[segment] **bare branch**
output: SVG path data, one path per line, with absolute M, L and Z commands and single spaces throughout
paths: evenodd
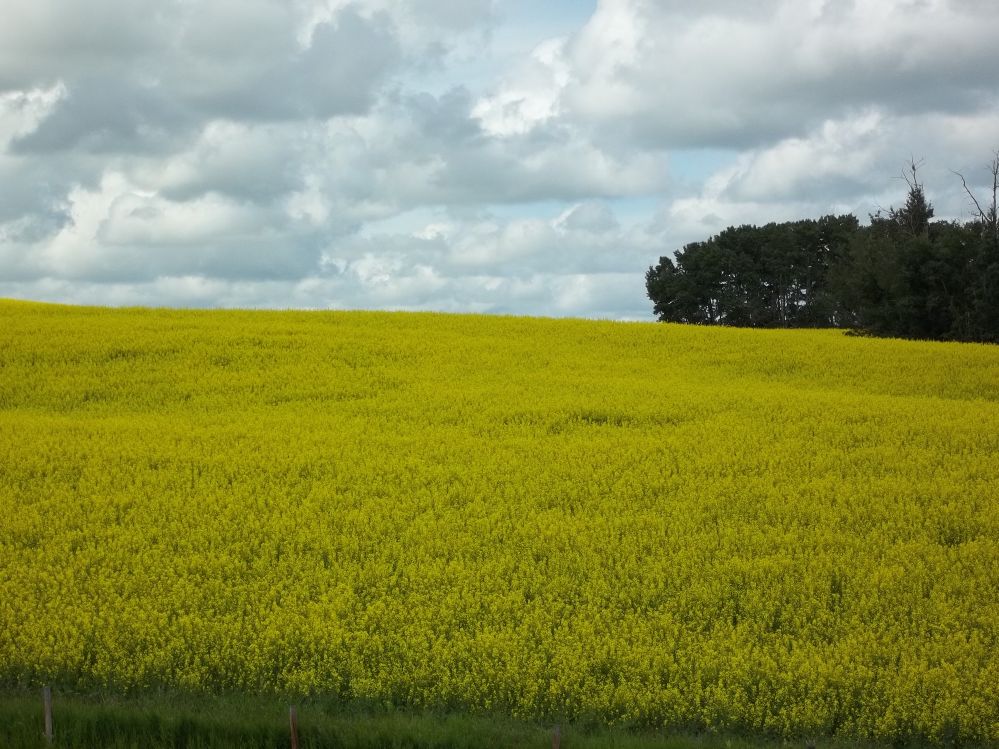
M 904 171 L 901 174 L 901 178 L 906 182 L 911 192 L 922 188 L 922 186 L 918 180 L 917 172 L 925 163 L 925 158 L 921 158 L 918 162 L 915 160 L 914 156 L 910 156 L 909 169 L 912 175 L 911 181 Z
M 990 213 L 993 225 L 994 233 L 999 227 L 999 212 L 997 212 L 997 193 L 999 193 L 999 151 L 995 151 L 993 160 L 989 167 L 992 173 L 993 178 L 992 193 L 992 201 Z
M 983 221 L 987 221 L 987 217 L 981 206 L 968 186 L 965 178 L 961 173 L 954 170 L 949 170 L 961 179 L 964 190 L 974 205 L 980 217 Z
M 977 218 L 981 221 L 983 234 L 991 236 L 993 243 L 999 243 L 999 210 L 997 210 L 997 198 L 999 198 L 999 150 L 994 152 L 994 157 L 987 167 L 992 175 L 992 187 L 990 204 L 985 209 L 970 189 L 963 174 L 954 170 L 950 170 L 960 178 L 965 192 L 978 214 Z

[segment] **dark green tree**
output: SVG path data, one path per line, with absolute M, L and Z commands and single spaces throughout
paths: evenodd
M 663 321 L 760 327 L 812 327 L 836 325 L 843 315 L 830 283 L 830 270 L 846 253 L 850 237 L 859 225 L 853 216 L 828 216 L 821 219 L 755 226 L 731 227 L 704 242 L 690 243 L 677 253 L 675 259 L 664 257 L 646 273 L 646 286 L 656 314 Z
M 657 317 L 663 321 L 760 327 L 845 327 L 874 335 L 930 339 L 999 342 L 999 217 L 996 204 L 999 193 L 999 152 L 990 166 L 992 181 L 990 200 L 979 201 L 960 177 L 978 216 L 968 223 L 934 221 L 934 210 L 919 179 L 919 164 L 912 160 L 904 177 L 909 189 L 903 206 L 871 214 L 869 225 L 861 227 L 855 216 L 827 216 L 820 219 L 728 228 L 705 241 L 689 243 L 672 258 L 664 257 L 646 273 L 646 287 Z
M 833 285 L 849 326 L 874 335 L 941 340 L 996 340 L 999 296 L 995 292 L 995 282 L 999 275 L 995 252 L 988 248 L 996 243 L 984 211 L 978 221 L 967 223 L 932 221 L 934 211 L 918 178 L 918 164 L 911 162 L 906 201 L 902 207 L 871 215 L 869 226 L 858 229 L 850 243 L 850 249 L 843 263 L 833 270 Z

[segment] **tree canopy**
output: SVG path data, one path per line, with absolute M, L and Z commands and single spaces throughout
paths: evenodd
M 871 215 L 869 224 L 862 226 L 855 216 L 845 215 L 756 226 L 730 227 L 707 240 L 687 244 L 672 257 L 664 257 L 646 273 L 646 290 L 660 321 L 754 327 L 843 327 L 870 334 L 896 337 L 999 342 L 999 234 L 995 217 L 999 154 L 992 165 L 994 179 L 991 202 L 985 209 L 964 184 L 980 215 L 968 222 L 936 221 L 913 162 L 904 205 Z

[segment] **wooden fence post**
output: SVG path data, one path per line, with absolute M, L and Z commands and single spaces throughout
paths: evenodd
M 555 725 L 552 740 L 552 745 L 553 749 L 560 749 L 561 736 L 560 729 L 560 725 Z
M 297 711 L 295 706 L 291 706 L 289 710 L 291 738 L 291 749 L 299 749 L 298 736 L 298 728 Z
M 44 734 L 46 743 L 51 744 L 53 740 L 52 697 L 51 688 L 48 686 L 43 686 L 43 693 L 44 721 Z

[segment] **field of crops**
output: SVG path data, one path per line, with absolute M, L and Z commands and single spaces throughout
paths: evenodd
M 642 324 L 425 314 L 112 310 L 0 302 L 0 683 L 132 688 L 228 689 L 253 693 L 312 693 L 517 716 L 796 736 L 831 735 L 977 741 L 999 740 L 999 347 L 862 339 L 831 331 L 753 331 Z

